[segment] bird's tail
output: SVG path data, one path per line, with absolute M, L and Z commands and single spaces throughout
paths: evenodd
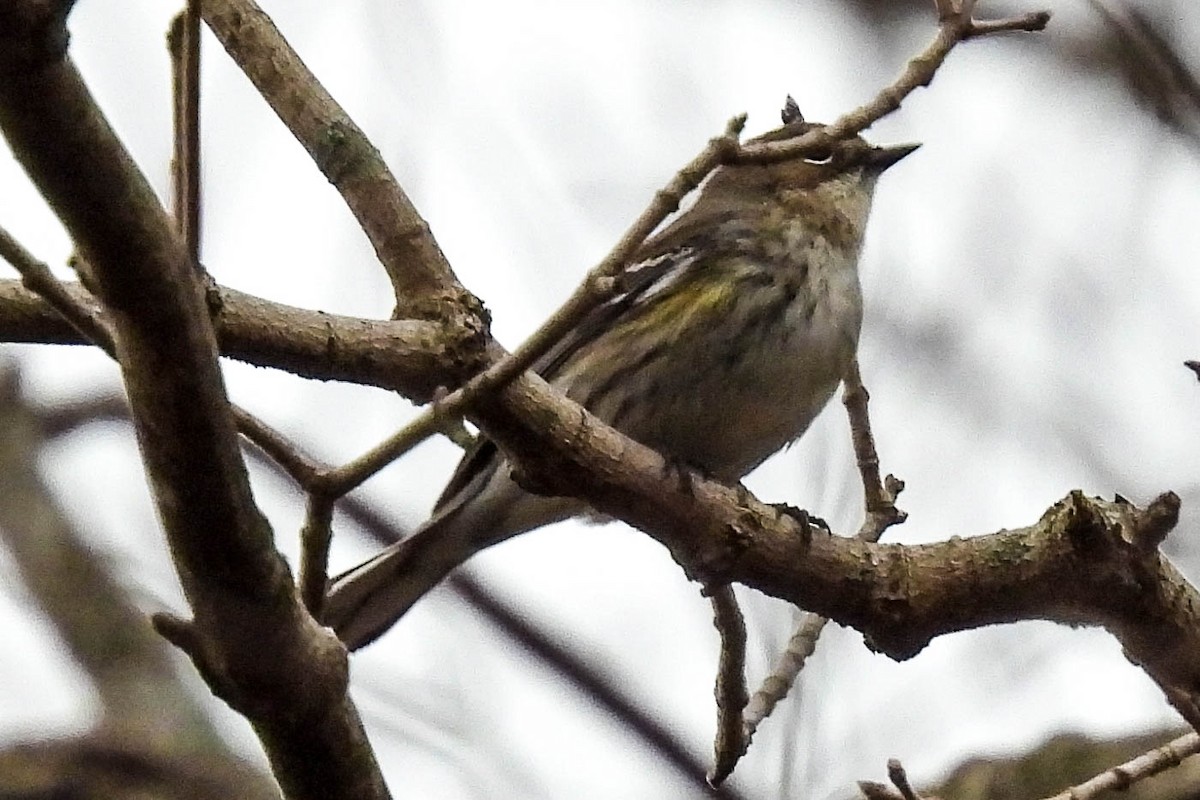
M 411 606 L 477 552 L 517 534 L 564 519 L 583 509 L 576 499 L 528 495 L 508 477 L 507 469 L 481 469 L 473 480 L 465 483 L 448 498 L 443 498 L 435 514 L 409 538 L 392 545 L 366 563 L 334 578 L 326 595 L 321 621 L 332 628 L 351 651 L 374 641 L 406 613 Z
M 355 650 L 375 640 L 405 614 L 409 608 L 478 550 L 482 545 L 475 544 L 456 523 L 455 513 L 434 517 L 411 536 L 388 547 L 373 559 L 333 579 L 326 597 L 322 615 L 323 623 L 333 628 L 348 649 Z

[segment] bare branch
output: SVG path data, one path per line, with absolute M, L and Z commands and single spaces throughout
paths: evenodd
M 174 124 L 172 174 L 174 179 L 173 192 L 173 215 L 185 248 L 195 264 L 199 265 L 201 235 L 200 67 L 200 0 L 188 0 L 185 10 L 172 19 L 168 40 L 172 66 L 172 92 Z
M 899 759 L 889 759 L 887 766 L 889 779 L 897 789 L 901 797 L 905 800 L 922 800 L 921 796 L 913 789 L 910 783 L 906 772 Z
M 537 358 L 571 329 L 585 313 L 611 294 L 613 278 L 621 271 L 636 249 L 699 183 L 726 158 L 737 143 L 737 136 L 746 122 L 744 114 L 729 121 L 723 134 L 716 137 L 662 189 L 609 253 L 588 275 L 572 296 L 511 355 L 504 357 L 498 345 L 493 350 L 496 361 L 457 390 L 443 397 L 390 439 L 355 461 L 329 475 L 324 491 L 340 495 L 353 489 L 417 443 L 441 430 L 452 420 L 464 415 L 474 400 L 501 388 L 527 369 Z
M 313 494 L 308 497 L 305 522 L 301 532 L 301 566 L 299 584 L 302 599 L 310 614 L 319 619 L 327 588 L 327 570 L 329 553 L 332 537 L 333 499 L 326 495 Z
M 467 570 L 455 571 L 448 579 L 447 587 L 462 602 L 516 646 L 529 652 L 540 662 L 622 723 L 632 736 L 656 753 L 685 780 L 713 797 L 735 800 L 744 796 L 726 785 L 711 790 L 704 779 L 705 766 L 658 716 L 643 709 L 617 685 L 596 671 L 591 663 L 531 622 L 524 611 L 499 599 Z M 130 422 L 128 407 L 122 397 L 109 395 L 35 410 L 36 420 L 47 437 L 60 436 L 91 422 L 113 421 Z M 385 545 L 399 541 L 403 536 L 396 526 L 388 521 L 369 503 L 352 494 L 338 500 L 337 510 L 376 542 Z M 262 465 L 283 477 L 290 477 L 277 460 L 252 446 L 247 452 Z M 161 624 L 172 631 L 179 627 L 178 622 L 167 619 Z
M 869 393 L 863 385 L 858 363 L 855 358 L 844 380 L 843 401 L 849 419 L 853 444 L 864 491 L 864 523 L 856 535 L 861 541 L 876 542 L 889 527 L 903 522 L 907 515 L 896 507 L 895 501 L 904 483 L 890 475 L 884 481 L 880 479 L 879 460 L 871 430 L 868 408 Z M 747 705 L 744 719 L 746 731 L 745 748 L 749 746 L 759 726 L 788 694 L 798 678 L 808 659 L 815 651 L 817 641 L 829 620 L 817 614 L 805 612 L 793 632 L 782 654 Z
M 1045 29 L 1052 15 L 1048 10 L 1028 13 L 1017 17 L 995 20 L 974 20 L 971 27 L 966 33 L 965 38 L 972 38 L 1006 32 L 1039 32 Z
M 220 676 L 209 685 L 253 722 L 285 793 L 292 798 L 327 798 L 330 785 L 357 796 L 383 798 L 388 794 L 349 696 L 345 649 L 300 606 L 286 564 L 273 547 L 271 531 L 253 502 L 217 360 L 217 347 L 202 284 L 153 191 L 99 111 L 70 59 L 59 57 L 5 64 L 0 71 L 0 126 L 12 150 L 71 235 L 95 285 L 95 293 L 109 313 L 142 456 L 180 579 L 194 612 L 198 664 L 216 665 Z M 30 1 L 4 13 L 46 15 L 45 5 Z
M 81 288 L 78 296 L 72 293 L 53 275 L 48 266 L 29 252 L 4 229 L 0 227 L 0 256 L 20 273 L 26 287 L 46 300 L 58 315 L 85 338 L 100 347 L 111 357 L 116 358 L 116 347 L 112 331 L 93 298 Z
M 938 0 L 939 22 L 938 33 L 924 51 L 910 60 L 901 75 L 890 85 L 881 90 L 871 101 L 840 117 L 831 125 L 816 129 L 796 139 L 743 146 L 736 155 L 737 161 L 766 162 L 816 154 L 828 149 L 833 141 L 853 137 L 886 115 L 898 109 L 905 98 L 919 87 L 928 85 L 951 51 L 961 42 L 969 38 L 1010 30 L 1042 30 L 1049 21 L 1051 12 L 1044 11 L 1014 19 L 977 23 L 970 18 L 971 8 L 955 8 L 952 0 Z
M 1049 510 L 1037 524 L 1025 528 L 925 545 L 883 545 L 829 535 L 813 525 L 805 532 L 796 521 L 734 488 L 693 476 L 682 486 L 661 456 L 623 436 L 549 389 L 541 380 L 527 373 L 492 399 L 479 401 L 474 415 L 489 434 L 548 493 L 582 497 L 596 509 L 628 521 L 665 545 L 691 578 L 707 585 L 739 582 L 860 629 L 872 647 L 900 659 L 918 653 L 933 636 L 982 625 L 1032 618 L 1104 625 L 1158 684 L 1186 717 L 1200 719 L 1184 701 L 1200 683 L 1200 626 L 1196 618 L 1200 597 L 1160 553 L 1147 554 L 1125 540 L 1125 531 L 1176 519 L 1180 500 L 1170 492 L 1159 497 L 1145 511 L 1124 503 L 1106 503 L 1075 492 Z
M 485 319 L 481 304 L 459 284 L 426 223 L 389 170 L 381 156 L 350 117 L 328 93 L 278 31 L 268 16 L 252 0 L 207 0 L 203 4 L 203 18 L 229 54 L 300 143 L 305 147 L 322 173 L 340 193 L 367 236 L 392 283 L 396 302 L 396 317 L 443 319 L 466 313 Z
M 85 337 L 96 343 L 111 357 L 116 359 L 117 355 L 112 332 L 94 302 L 87 303 L 55 278 L 47 266 L 25 250 L 6 230 L 0 227 L 0 255 L 20 272 L 28 288 L 45 298 L 55 310 Z M 302 486 L 311 485 L 321 467 L 306 457 L 282 435 L 248 412 L 234 405 L 232 411 L 239 431 L 277 461 Z
M 1183 759 L 1200 752 L 1200 735 L 1192 732 L 1109 770 L 1083 783 L 1066 790 L 1047 800 L 1092 800 L 1103 793 L 1114 790 L 1125 791 L 1135 783 L 1179 765 Z
M 252 444 L 281 467 L 283 471 L 301 487 L 310 488 L 316 481 L 318 476 L 328 468 L 308 455 L 296 444 L 279 432 L 240 407 L 233 406 L 232 411 L 239 431 Z
M 880 478 L 879 460 L 871 428 L 868 408 L 869 394 L 863 384 L 857 359 L 855 358 L 844 381 L 843 403 L 846 409 L 850 424 L 852 441 L 864 491 L 865 518 L 863 527 L 857 535 L 864 541 L 878 541 L 887 528 L 904 522 L 907 517 L 906 513 L 896 508 L 895 503 L 898 494 L 903 488 L 903 482 L 889 475 L 886 481 Z
M 293 307 L 219 286 L 208 293 L 209 308 L 216 326 L 222 355 L 262 367 L 281 369 L 305 378 L 345 381 L 397 391 L 419 402 L 432 398 L 441 386 L 460 384 L 483 367 L 482 328 L 458 325 L 464 320 L 442 322 L 411 320 L 381 321 L 350 317 Z M 73 329 L 46 301 L 14 280 L 0 280 L 0 341 L 63 344 L 86 344 L 89 340 Z M 96 300 L 78 283 L 65 283 L 62 287 L 77 302 L 94 309 Z
M 746 747 L 750 744 L 757 729 L 792 689 L 808 658 L 813 654 L 820 635 L 829 621 L 825 616 L 804 612 L 782 653 L 774 663 L 769 674 L 747 704 L 744 716 L 746 731 Z
M 461 390 L 432 403 L 414 420 L 368 452 L 341 466 L 320 474 L 313 489 L 329 496 L 338 497 L 350 492 L 398 458 L 431 436 L 435 435 L 461 419 L 458 415 L 471 399 L 472 393 L 467 391 L 470 384 Z
M 710 598 L 714 613 L 714 624 L 720 635 L 721 642 L 715 694 L 717 711 L 717 729 L 714 744 L 714 764 L 708 775 L 709 785 L 718 786 L 729 776 L 748 746 L 747 734 L 743 722 L 743 713 L 749 699 L 745 678 L 746 656 L 746 632 L 745 623 L 732 587 L 727 584 L 712 589 Z

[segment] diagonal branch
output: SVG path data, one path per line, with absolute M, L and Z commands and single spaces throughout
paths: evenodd
M 195 614 L 195 624 L 161 621 L 160 630 L 171 629 L 174 642 L 189 642 L 189 652 L 216 692 L 252 721 L 288 797 L 328 797 L 331 784 L 355 796 L 384 798 L 388 795 L 347 692 L 346 652 L 299 604 L 284 560 L 274 549 L 270 529 L 253 502 L 217 360 L 217 345 L 200 279 L 152 190 L 96 106 L 75 67 L 57 46 L 39 50 L 45 41 L 60 43 L 66 38 L 41 35 L 26 42 L 29 58 L 6 60 L 0 67 L 0 126 L 15 155 L 70 233 L 110 319 L 142 456 L 181 582 Z M 61 21 L 41 3 L 10 4 L 7 15 L 24 15 L 28 24 L 18 29 L 40 31 Z
M 1108 770 L 1049 799 L 1054 800 L 1091 800 L 1112 791 L 1125 791 L 1138 782 L 1178 766 L 1183 760 L 1200 752 L 1200 735 L 1193 732 L 1179 737 L 1164 745 Z
M 1044 30 L 1051 17 L 1050 11 L 1039 11 L 1011 19 L 979 22 L 970 17 L 974 2 L 959 5 L 951 0 L 938 0 L 937 6 L 940 16 L 938 32 L 925 50 L 911 59 L 899 77 L 867 103 L 840 117 L 832 124 L 787 141 L 763 143 L 741 147 L 736 160 L 750 162 L 770 162 L 827 151 L 831 142 L 852 137 L 865 130 L 875 122 L 898 109 L 903 101 L 918 88 L 929 85 L 940 67 L 956 46 L 967 39 L 1014 30 L 1034 32 Z
M 674 176 L 630 227 L 606 257 L 591 271 L 571 297 L 511 355 L 504 355 L 501 348 L 493 345 L 494 363 L 457 390 L 436 401 L 400 432 L 360 458 L 324 476 L 322 491 L 336 495 L 344 494 L 359 485 L 415 444 L 443 429 L 448 421 L 466 413 L 476 398 L 495 392 L 530 367 L 537 358 L 570 330 L 586 312 L 611 294 L 613 279 L 625 266 L 637 248 L 692 190 L 736 148 L 738 135 L 746 121 L 743 115 L 729 121 L 723 134 L 712 139 L 698 155 Z
M 341 106 L 333 99 L 282 36 L 267 15 L 250 0 L 204 0 L 202 11 L 205 21 L 226 50 L 305 149 L 328 180 L 338 190 L 371 243 L 394 288 L 397 318 L 442 319 L 466 313 L 485 319 L 483 308 L 458 282 L 426 223 L 387 167 L 380 154 Z

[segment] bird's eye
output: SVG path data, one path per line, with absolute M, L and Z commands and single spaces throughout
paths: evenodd
M 829 164 L 833 159 L 833 155 L 832 150 L 821 152 L 819 152 L 803 159 L 807 163 L 818 165 Z

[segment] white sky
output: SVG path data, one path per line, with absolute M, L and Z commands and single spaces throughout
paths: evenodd
M 1184 520 L 1168 547 L 1194 578 L 1200 390 L 1180 362 L 1200 356 L 1194 254 L 1200 251 L 1200 160 L 1132 105 L 1117 82 L 1076 77 L 1048 47 L 1095 24 L 1081 4 L 1056 4 L 1055 30 L 1043 36 L 972 43 L 954 54 L 934 83 L 867 134 L 877 142 L 921 140 L 926 147 L 881 181 L 863 265 L 867 305 L 862 357 L 884 469 L 905 478 L 909 522 L 889 535 L 910 543 L 1026 525 L 1072 488 L 1142 501 L 1170 487 L 1184 496 Z M 266 6 L 303 58 L 375 142 L 426 218 L 463 282 L 489 304 L 498 337 L 512 347 L 556 306 L 658 189 L 735 113 L 749 111 L 751 133 L 771 128 L 789 91 L 810 119 L 829 119 L 872 96 L 932 34 L 932 23 L 876 34 L 836 2 L 391 3 L 290 1 Z M 1158 692 L 1106 634 L 1032 623 L 944 638 L 904 665 L 867 653 L 856 633 L 831 629 L 796 701 L 764 728 L 735 780 L 754 796 L 846 797 L 857 779 L 883 779 L 886 758 L 901 757 L 917 780 L 932 778 L 967 755 L 1017 751 L 1063 729 L 1106 735 L 1178 723 Z M 388 772 L 421 797 L 526 796 L 597 798 L 679 794 L 680 783 L 547 673 L 513 654 L 469 612 L 436 594 L 379 644 L 355 658 L 355 686 Z M 209 36 L 205 41 L 205 264 L 221 283 L 293 304 L 382 318 L 390 309 L 388 283 L 335 193 Z M 477 559 L 478 573 L 624 684 L 703 753 L 710 747 L 715 643 L 706 604 L 656 544 L 615 524 L 604 528 L 556 527 L 509 543 Z M 72 53 L 120 135 L 165 197 L 170 115 L 164 36 L 170 7 L 91 0 L 72 13 Z M 181 607 L 129 436 L 118 429 L 88 432 L 53 448 L 42 465 L 75 516 L 96 531 L 96 550 L 129 576 L 148 608 Z M 314 383 L 233 363 L 227 371 L 231 395 L 332 462 L 350 459 L 396 428 L 411 413 L 406 403 L 378 391 Z M 52 650 L 19 595 L 0 596 L 0 622 L 14 643 L 0 659 L 0 737 L 41 735 L 85 724 L 87 689 Z M 859 499 L 844 422 L 836 402 L 807 437 L 748 481 L 764 499 L 807 506 L 845 532 L 857 528 Z M 456 460 L 452 446 L 431 442 L 369 484 L 365 491 L 397 519 L 418 522 Z M 116 387 L 116 370 L 92 352 L 6 346 L 22 358 L 30 391 L 49 401 Z M 6 152 L 0 149 L 0 221 L 42 259 L 61 265 L 70 246 Z M 784 638 L 791 610 L 747 594 L 757 668 Z M 263 479 L 258 490 L 284 551 L 294 555 L 300 508 L 280 482 Z M 335 567 L 363 558 L 368 549 L 344 531 Z M 256 750 L 246 726 L 218 707 L 249 752 Z

